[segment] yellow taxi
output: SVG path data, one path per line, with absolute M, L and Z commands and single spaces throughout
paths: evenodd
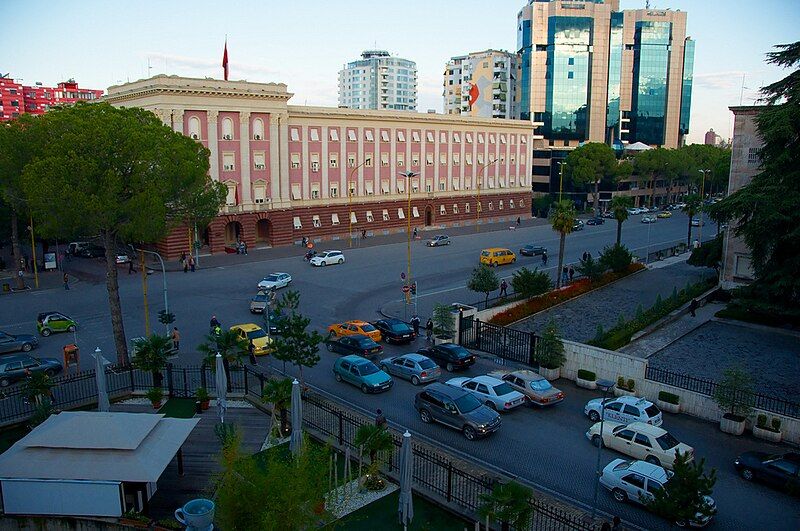
M 255 324 L 250 323 L 238 324 L 231 327 L 230 330 L 236 332 L 239 339 L 249 344 L 252 340 L 254 347 L 254 353 L 256 356 L 269 354 L 272 350 L 271 344 L 272 340 L 262 328 Z
M 658 213 L 657 216 L 659 218 L 668 218 L 672 217 L 672 212 L 668 211 L 665 210 Z
M 335 336 L 344 336 L 358 334 L 364 335 L 376 342 L 380 341 L 382 336 L 379 330 L 371 324 L 367 322 L 358 320 L 352 320 L 343 323 L 333 324 L 328 327 L 328 331 Z
M 489 248 L 481 251 L 480 258 L 480 263 L 495 267 L 501 265 L 514 263 L 516 259 L 515 253 L 509 249 L 503 248 Z

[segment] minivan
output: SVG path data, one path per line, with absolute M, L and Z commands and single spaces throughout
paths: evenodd
M 489 248 L 481 251 L 480 259 L 480 263 L 496 267 L 496 266 L 514 263 L 516 259 L 515 253 L 509 249 L 503 248 Z

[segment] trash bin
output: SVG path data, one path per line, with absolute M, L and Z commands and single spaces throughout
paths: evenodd
M 79 347 L 75 344 L 68 344 L 63 347 L 63 351 L 64 367 L 67 371 L 71 366 L 79 367 Z
M 9 283 L 4 283 L 3 282 L 2 287 L 3 292 L 10 292 L 11 288 Z

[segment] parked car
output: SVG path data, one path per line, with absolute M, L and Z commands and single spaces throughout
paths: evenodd
M 487 375 L 483 375 L 472 378 L 463 377 L 453 378 L 444 383 L 450 385 L 460 387 L 469 391 L 488 406 L 498 411 L 507 411 L 525 404 L 526 400 L 523 394 L 513 389 L 508 383 L 493 377 Z
M 115 262 L 117 265 L 121 265 L 128 264 L 131 260 L 131 259 L 128 255 L 128 254 L 122 252 L 118 252 L 115 257 Z
M 63 370 L 62 364 L 57 360 L 53 358 L 43 358 L 37 359 L 25 354 L 13 354 L 0 357 L 0 387 L 6 387 L 13 383 L 21 380 L 31 373 L 43 372 L 49 376 L 52 376 L 59 373 Z
M 613 459 L 603 470 L 599 480 L 600 484 L 609 491 L 617 502 L 624 503 L 630 501 L 645 505 L 650 501 L 657 492 L 662 491 L 674 474 L 660 466 L 643 461 L 628 461 L 621 459 Z M 680 521 L 675 523 L 680 527 L 702 527 L 708 524 L 713 516 L 698 513 L 694 519 L 688 522 Z M 716 512 L 715 500 L 708 496 L 704 496 L 705 502 L 711 511 Z
M 37 338 L 35 336 L 28 334 L 13 335 L 0 331 L 0 354 L 2 354 L 19 351 L 28 352 L 37 347 L 39 343 Z
M 525 256 L 534 256 L 541 255 L 547 252 L 546 248 L 542 246 L 537 246 L 529 244 L 530 245 L 526 245 L 519 249 L 519 254 Z
M 83 249 L 85 249 L 89 244 L 89 242 L 81 241 L 83 242 L 72 242 L 68 244 L 67 248 L 66 253 L 75 256 L 80 256 Z
M 572 229 L 573 233 L 575 231 L 579 231 L 584 229 L 584 222 L 581 220 L 576 220 L 573 225 Z
M 73 332 L 76 330 L 77 324 L 73 319 L 59 312 L 44 312 L 37 315 L 37 331 L 43 336 L 48 337 L 51 333 L 64 332 Z
M 480 258 L 480 263 L 495 267 L 502 265 L 514 263 L 516 259 L 516 255 L 510 249 L 500 248 L 489 248 L 481 251 Z
M 602 218 L 607 219 L 614 219 L 615 217 L 614 212 L 612 211 L 606 211 L 601 214 L 601 216 Z
M 496 431 L 501 425 L 501 419 L 498 413 L 486 406 L 469 392 L 460 388 L 438 383 L 432 383 L 415 396 L 414 406 L 423 422 L 428 423 L 435 421 L 455 429 L 461 431 L 466 439 L 471 440 L 487 436 Z
M 269 314 L 269 335 L 279 335 L 283 333 L 283 329 L 279 324 L 283 317 L 283 313 L 275 309 L 272 309 Z M 266 318 L 265 323 L 266 325 Z
M 249 323 L 231 326 L 230 330 L 236 332 L 239 339 L 247 343 L 252 342 L 254 346 L 254 355 L 265 355 L 272 351 L 272 340 L 264 330 L 256 324 Z
M 326 250 L 312 257 L 308 262 L 313 266 L 325 266 L 333 264 L 341 264 L 345 262 L 345 258 L 342 252 L 338 250 Z
M 410 353 L 385 359 L 380 362 L 380 368 L 391 375 L 399 377 L 410 381 L 414 385 L 436 381 L 441 375 L 441 370 L 437 364 L 429 358 L 418 353 Z
M 99 245 L 90 243 L 78 250 L 78 256 L 89 258 L 96 258 L 105 256 L 105 248 Z
M 656 223 L 657 219 L 655 216 L 647 215 L 646 215 L 641 218 L 641 223 L 649 224 L 654 223 Z
M 602 440 L 603 445 L 635 458 L 644 460 L 651 463 L 671 469 L 678 451 L 688 455 L 689 462 L 693 460 L 694 451 L 692 447 L 681 442 L 664 429 L 640 422 L 625 424 L 609 421 L 605 421 L 604 426 Z M 586 433 L 586 437 L 596 446 L 601 444 L 600 433 L 600 422 L 593 425 Z
M 667 210 L 660 211 L 657 215 L 658 218 L 668 218 L 672 217 L 672 212 L 671 212 Z
M 603 218 L 598 216 L 599 217 L 594 217 L 589 219 L 586 221 L 586 225 L 602 225 L 605 221 Z
M 359 320 L 353 320 L 342 323 L 332 324 L 327 328 L 332 337 L 339 336 L 344 336 L 357 334 L 367 336 L 376 342 L 379 342 L 382 338 L 381 333 L 377 328 L 370 323 Z
M 626 209 L 629 215 L 636 215 L 641 213 L 640 209 L 635 207 L 631 207 Z
M 267 306 L 269 295 L 266 291 L 259 290 L 257 294 L 251 299 L 250 306 L 250 312 L 254 314 L 259 313 L 263 314 Z
M 429 347 L 425 347 L 418 349 L 419 353 L 435 361 L 441 367 L 445 368 L 448 372 L 452 372 L 456 370 L 466 369 L 475 363 L 476 359 L 475 355 L 462 346 L 451 343 L 445 343 Z
M 447 235 L 437 235 L 432 238 L 426 242 L 426 245 L 430 247 L 443 246 L 448 245 L 452 242 Z
M 769 454 L 764 452 L 751 451 L 740 454 L 734 461 L 734 465 L 741 477 L 748 481 L 759 481 L 777 489 L 800 496 L 800 454 L 791 452 L 781 455 Z
M 391 377 L 383 371 L 378 368 L 372 361 L 356 355 L 348 355 L 336 360 L 333 367 L 333 371 L 335 378 L 338 382 L 344 381 L 360 388 L 363 393 L 377 393 L 387 391 L 392 387 L 393 381 Z
M 388 343 L 392 342 L 397 343 L 407 343 L 414 340 L 416 336 L 412 326 L 405 322 L 394 318 L 388 318 L 375 321 L 371 323 L 380 333 L 383 339 Z
M 622 396 L 617 398 L 607 398 L 603 407 L 603 399 L 599 398 L 590 400 L 584 408 L 584 412 L 592 422 L 599 422 L 601 415 L 601 409 L 603 409 L 603 417 L 608 420 L 624 423 L 642 422 L 656 426 L 662 426 L 662 413 L 656 405 L 643 398 L 628 396 Z
M 344 354 L 356 354 L 365 357 L 374 357 L 379 355 L 383 352 L 383 347 L 367 336 L 359 334 L 340 337 L 339 339 L 330 339 L 325 341 L 328 351 Z
M 288 286 L 292 279 L 291 275 L 287 273 L 277 272 L 276 273 L 272 273 L 265 277 L 258 283 L 257 288 L 260 290 L 280 289 Z
M 563 392 L 553 386 L 547 379 L 535 372 L 530 370 L 519 370 L 509 371 L 497 370 L 489 373 L 488 376 L 499 379 L 509 384 L 512 389 L 521 393 L 525 396 L 528 403 L 540 406 L 547 406 L 562 402 L 565 396 Z
M 701 219 L 697 218 L 692 218 L 691 222 L 691 226 L 696 227 L 704 226 L 704 222 Z

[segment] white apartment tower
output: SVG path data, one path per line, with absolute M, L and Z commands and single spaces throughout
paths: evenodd
M 447 63 L 444 75 L 444 87 L 443 94 L 445 114 L 463 114 L 478 117 L 511 119 L 516 117 L 516 84 L 518 64 L 518 55 L 506 51 L 490 50 L 471 53 L 467 55 L 454 57 Z
M 391 56 L 387 50 L 367 50 L 362 53 L 362 59 L 348 63 L 339 73 L 339 106 L 355 109 L 398 110 L 415 111 L 417 102 L 417 76 L 416 63 L 409 60 Z

